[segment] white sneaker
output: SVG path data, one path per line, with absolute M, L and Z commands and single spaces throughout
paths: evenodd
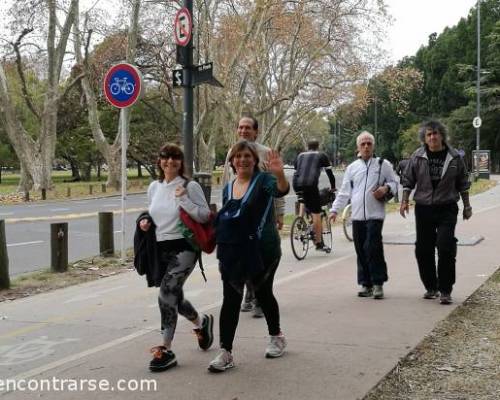
M 270 336 L 270 341 L 267 347 L 266 346 L 266 350 L 265 354 L 266 358 L 276 358 L 282 356 L 287 345 L 287 343 L 285 337 L 282 332 L 279 335 L 275 336 Z
M 209 363 L 208 370 L 212 372 L 223 372 L 228 369 L 234 367 L 233 358 L 232 354 L 228 351 L 224 349 L 220 349 L 219 354 Z

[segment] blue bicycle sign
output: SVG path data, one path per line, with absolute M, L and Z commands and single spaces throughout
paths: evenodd
M 127 81 L 128 79 L 129 78 L 125 77 L 121 79 L 117 77 L 113 77 L 114 82 L 110 85 L 110 90 L 112 95 L 116 96 L 123 92 L 126 95 L 131 95 L 134 91 L 134 84 L 131 84 L 133 83 Z
M 120 108 L 130 107 L 139 97 L 141 90 L 141 77 L 139 71 L 133 65 L 123 63 L 122 64 L 118 64 L 109 69 L 105 76 L 104 83 L 104 93 L 108 101 L 114 106 Z

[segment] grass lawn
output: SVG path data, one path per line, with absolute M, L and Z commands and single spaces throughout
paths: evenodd
M 104 186 L 107 176 L 104 172 L 99 181 L 94 174 L 89 182 L 68 182 L 71 178 L 71 171 L 53 171 L 52 176 L 53 186 L 52 190 L 47 191 L 47 200 L 60 200 L 70 198 L 82 198 L 98 196 L 104 193 L 109 194 L 120 194 L 122 189 L 116 190 Z M 19 173 L 2 172 L 2 182 L 0 185 L 0 204 L 6 204 L 17 203 L 23 201 L 23 194 L 16 191 L 20 177 Z M 127 191 L 130 193 L 144 191 L 152 180 L 147 172 L 143 170 L 143 177 L 138 178 L 136 169 L 131 168 L 128 171 Z M 221 180 L 222 170 L 215 170 L 212 174 L 212 181 L 214 185 L 219 185 Z M 34 201 L 41 200 L 41 192 L 30 192 L 30 200 Z

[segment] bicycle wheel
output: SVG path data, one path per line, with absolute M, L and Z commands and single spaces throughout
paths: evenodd
M 352 221 L 351 216 L 352 215 L 351 204 L 349 204 L 344 210 L 342 215 L 343 223 L 343 229 L 345 236 L 349 241 L 353 241 L 352 225 Z
M 322 239 L 325 247 L 324 250 L 326 253 L 330 253 L 332 251 L 333 247 L 333 240 L 330 221 L 328 217 L 328 215 L 323 212 L 321 215 L 322 231 Z
M 292 224 L 290 235 L 291 245 L 292 251 L 297 260 L 301 260 L 306 257 L 309 245 L 309 232 L 308 225 L 304 218 L 299 216 L 300 217 L 296 217 Z

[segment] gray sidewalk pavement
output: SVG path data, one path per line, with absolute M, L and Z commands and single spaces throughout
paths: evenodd
M 385 245 L 390 279 L 385 286 L 386 298 L 382 300 L 357 298 L 355 255 L 352 244 L 345 240 L 339 226 L 334 229 L 334 251 L 330 256 L 312 251 L 304 261 L 297 262 L 291 254 L 289 240 L 283 239 L 284 255 L 276 279 L 275 291 L 280 305 L 283 330 L 288 340 L 287 353 L 280 359 L 264 359 L 264 351 L 267 341 L 265 321 L 253 319 L 249 313 L 241 313 L 234 348 L 235 368 L 219 375 L 210 374 L 205 368 L 217 352 L 217 340 L 208 352 L 197 350 L 195 338 L 188 323 L 180 318 L 174 346 L 179 366 L 169 371 L 153 374 L 147 368 L 150 359 L 149 348 L 161 343 L 155 289 L 146 289 L 144 281 L 133 272 L 0 305 L 0 379 L 59 379 L 86 379 L 107 380 L 114 390 L 96 390 L 92 395 L 99 399 L 135 399 L 141 397 L 156 399 L 267 399 L 360 399 L 441 320 L 460 304 L 491 275 L 500 263 L 495 238 L 498 234 L 497 222 L 500 218 L 500 185 L 471 199 L 475 214 L 471 220 L 457 224 L 457 234 L 466 240 L 479 234 L 485 238 L 474 246 L 459 246 L 453 306 L 441 306 L 438 301 L 422 300 L 423 288 L 419 279 L 412 245 Z M 196 269 L 186 285 L 186 295 L 199 310 L 213 313 L 216 317 L 215 332 L 218 337 L 218 316 L 221 298 L 221 286 L 214 256 L 206 257 L 208 284 L 204 282 Z M 68 387 L 65 391 L 18 391 L 5 394 L 7 399 L 73 399 L 88 398 L 89 391 L 70 391 Z M 394 213 L 388 216 L 384 229 L 384 237 L 411 235 L 414 225 L 412 212 L 406 221 Z M 155 381 L 157 391 L 118 390 L 119 379 L 138 381 L 144 379 Z

